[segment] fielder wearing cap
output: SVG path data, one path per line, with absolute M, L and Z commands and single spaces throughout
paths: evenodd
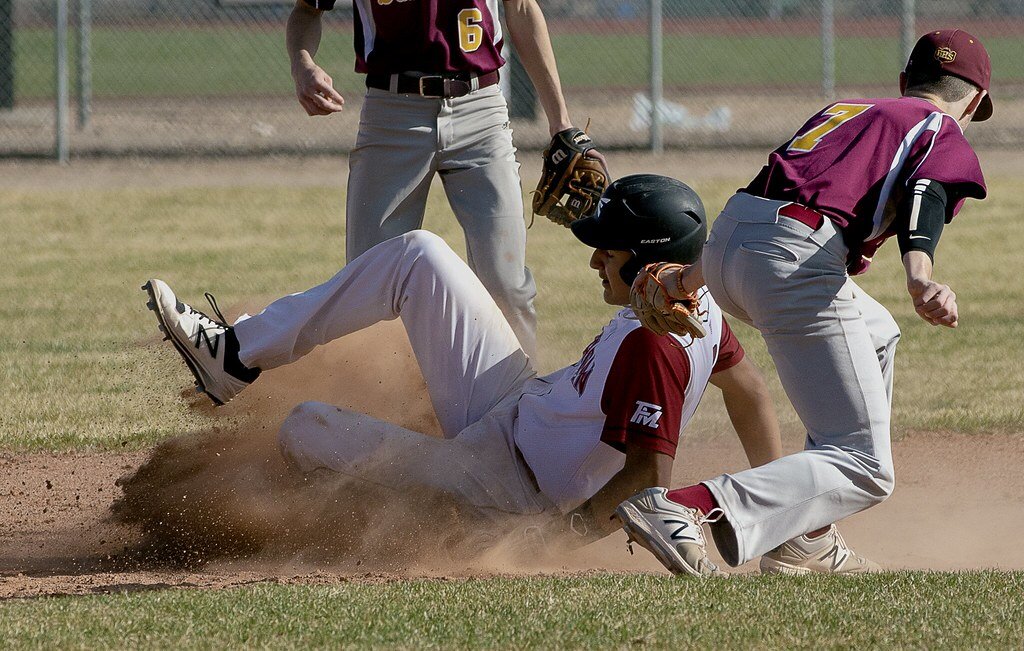
M 712 531 L 722 557 L 733 566 L 760 556 L 763 572 L 859 572 L 874 568 L 851 553 L 831 523 L 882 502 L 896 486 L 890 439 L 895 350 L 902 333 L 890 313 L 851 279 L 867 270 L 882 243 L 895 236 L 906 274 L 906 288 L 917 314 L 929 324 L 955 328 L 959 322 L 957 298 L 949 286 L 932 279 L 936 248 L 944 226 L 954 220 L 967 198 L 983 199 L 987 192 L 979 160 L 963 134 L 968 125 L 992 116 L 990 59 L 979 39 L 960 29 L 941 29 L 927 33 L 917 43 L 899 80 L 900 98 L 847 98 L 831 104 L 810 117 L 792 138 L 776 149 L 751 183 L 729 200 L 713 227 L 699 263 L 686 270 L 671 265 L 663 266 L 659 280 L 672 295 L 706 284 L 726 312 L 761 331 L 788 396 L 807 431 L 805 450 L 750 470 L 724 475 L 672 492 L 656 487 L 630 499 L 616 511 L 630 536 L 655 553 L 674 572 L 698 573 L 690 559 L 702 557 L 704 549 L 670 543 L 671 533 L 681 520 L 694 527 L 714 516 Z
M 611 517 L 616 504 L 648 485 L 668 482 L 680 439 L 710 382 L 720 388 L 751 465 L 764 463 L 781 455 L 777 421 L 766 387 L 707 291 L 699 291 L 699 313 L 707 335 L 698 339 L 675 335 L 657 336 L 641 326 L 629 307 L 630 285 L 643 263 L 664 259 L 687 264 L 695 262 L 705 238 L 706 220 L 700 198 L 681 181 L 653 175 L 637 175 L 617 180 L 604 193 L 597 216 L 579 221 L 572 229 L 581 241 L 596 248 L 589 261 L 601 282 L 604 301 L 620 308 L 570 366 L 538 378 L 507 320 L 471 269 L 437 236 L 420 229 L 388 240 L 363 253 L 322 285 L 276 300 L 258 314 L 230 324 L 209 317 L 178 300 L 166 283 L 152 279 L 146 286 L 160 325 L 195 376 L 197 385 L 218 403 L 225 403 L 271 369 L 293 362 L 318 346 L 380 321 L 402 318 L 445 438 L 431 437 L 361 414 L 314 401 L 298 405 L 282 425 L 279 438 L 282 453 L 299 472 L 324 468 L 366 480 L 381 488 L 380 500 L 399 499 L 404 491 L 431 489 L 449 494 L 489 522 L 506 515 L 541 516 L 548 534 L 563 533 L 579 545 L 617 529 Z M 704 559 L 702 571 L 715 571 Z
M 918 87 L 930 83 L 938 82 L 943 76 L 951 76 L 970 83 L 978 90 L 984 91 L 971 117 L 971 121 L 984 121 L 990 118 L 993 112 L 993 104 L 990 92 L 991 76 L 991 63 L 989 55 L 979 39 L 962 30 L 951 29 L 929 32 L 920 38 L 911 53 L 903 77 Z

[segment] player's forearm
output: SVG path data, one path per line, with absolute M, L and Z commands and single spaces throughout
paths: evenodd
M 769 397 L 760 395 L 751 404 L 746 401 L 726 398 L 727 411 L 729 415 L 751 467 L 763 465 L 782 456 L 781 438 L 776 413 Z
M 699 259 L 683 272 L 683 279 L 682 284 L 685 290 L 689 292 L 695 292 L 706 284 L 703 273 L 702 260 Z
M 321 12 L 308 6 L 299 0 L 289 16 L 286 27 L 286 47 L 293 70 L 297 67 L 311 64 L 320 44 L 322 33 Z
M 738 365 L 711 376 L 711 381 L 721 389 L 728 414 L 750 464 L 754 467 L 765 464 L 782 456 L 782 450 L 780 430 L 772 399 L 761 374 L 749 359 L 743 359 Z
M 667 486 L 671 478 L 672 458 L 666 455 L 647 450 L 629 450 L 625 466 L 588 500 L 555 523 L 553 532 L 563 545 L 571 547 L 583 546 L 600 539 L 618 530 L 621 525 L 613 518 L 615 509 L 620 503 L 644 489 L 654 486 Z
M 925 251 L 911 250 L 902 255 L 907 278 L 907 288 L 915 309 L 919 316 L 932 325 L 954 328 L 958 327 L 958 308 L 955 294 L 949 286 L 935 281 L 931 279 L 933 268 L 931 257 Z
M 619 524 L 613 518 L 615 508 L 626 499 L 647 488 L 654 486 L 667 486 L 671 479 L 672 458 L 666 455 L 646 450 L 636 450 L 631 454 L 627 453 L 627 460 L 622 470 L 617 473 L 585 504 L 585 511 L 589 511 L 590 518 L 587 523 L 592 529 L 592 533 L 596 532 L 595 539 L 609 534 L 619 529 Z
M 549 129 L 551 136 L 572 126 L 562 92 L 556 64 L 544 16 L 536 0 L 506 0 L 504 4 L 506 23 L 511 41 L 525 69 L 537 91 L 539 99 L 549 123 Z
M 908 286 L 917 283 L 926 282 L 931 280 L 933 271 L 933 263 L 932 259 L 926 252 L 918 250 L 910 250 L 903 255 L 902 259 L 907 278 Z

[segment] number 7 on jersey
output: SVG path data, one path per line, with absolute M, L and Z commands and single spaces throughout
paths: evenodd
M 822 138 L 853 118 L 875 105 L 871 104 L 852 104 L 836 103 L 820 115 L 829 116 L 827 120 L 799 135 L 789 144 L 788 151 L 808 152 L 818 145 Z

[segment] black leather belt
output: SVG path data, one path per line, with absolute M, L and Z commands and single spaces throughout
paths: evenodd
M 442 75 L 434 75 L 414 73 L 379 74 L 367 74 L 366 79 L 366 87 L 402 94 L 413 94 L 428 98 L 456 98 L 464 96 L 473 91 L 491 86 L 497 83 L 500 77 L 497 70 L 478 76 L 458 73 Z

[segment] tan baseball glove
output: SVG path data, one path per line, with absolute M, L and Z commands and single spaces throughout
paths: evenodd
M 592 139 L 584 131 L 577 128 L 571 128 L 555 134 L 543 155 L 543 168 L 537 188 L 533 195 L 532 206 L 534 213 L 546 217 L 557 224 L 567 227 L 574 221 L 593 213 L 608 183 L 608 171 L 602 159 L 587 154 L 595 149 Z
M 651 263 L 644 267 L 633 282 L 630 295 L 632 308 L 642 325 L 659 335 L 664 335 L 670 332 L 679 335 L 689 335 L 694 339 L 706 337 L 707 332 L 702 323 L 700 311 L 700 300 L 696 294 L 683 292 L 680 286 L 678 293 L 684 293 L 680 299 L 671 295 L 659 276 L 668 268 L 678 268 L 681 272 L 689 266 L 672 263 Z

